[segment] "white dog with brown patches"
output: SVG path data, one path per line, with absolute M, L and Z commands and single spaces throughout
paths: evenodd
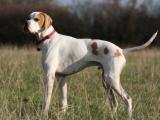
M 52 25 L 52 20 L 46 13 L 40 12 L 34 12 L 29 15 L 25 25 L 25 29 L 31 33 L 36 34 L 38 39 L 37 43 L 42 51 L 42 63 L 45 74 L 44 87 L 45 85 L 44 100 L 44 114 L 48 114 L 49 107 L 51 99 L 52 92 L 55 79 L 56 77 L 59 81 L 59 85 L 61 93 L 61 99 L 60 99 L 63 111 L 66 111 L 67 107 L 67 84 L 65 80 L 66 76 L 76 73 L 89 66 L 99 66 L 103 69 L 102 76 L 103 80 L 103 85 L 108 95 L 111 107 L 113 111 L 116 111 L 118 105 L 115 97 L 114 92 L 118 94 L 126 104 L 129 116 L 131 117 L 132 113 L 132 100 L 131 98 L 122 87 L 120 81 L 120 74 L 126 62 L 124 55 L 127 52 L 139 50 L 144 48 L 151 44 L 151 42 L 156 38 L 157 32 L 144 44 L 140 46 L 126 49 L 122 49 L 112 43 L 105 41 L 94 39 L 95 40 L 89 39 L 77 39 L 73 37 L 67 36 L 57 33 L 54 29 Z

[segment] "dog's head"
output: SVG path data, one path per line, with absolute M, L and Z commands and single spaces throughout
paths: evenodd
M 52 21 L 51 17 L 46 14 L 47 13 L 39 12 L 34 12 L 30 14 L 27 19 L 24 27 L 25 31 L 29 31 L 29 32 L 34 34 L 40 32 L 44 31 L 45 30 L 51 25 L 52 25 Z

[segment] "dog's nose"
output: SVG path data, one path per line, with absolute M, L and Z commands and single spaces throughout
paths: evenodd
M 27 33 L 28 29 L 28 22 L 26 21 L 24 25 L 24 31 L 26 31 Z

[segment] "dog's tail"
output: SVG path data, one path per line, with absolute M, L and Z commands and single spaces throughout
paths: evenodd
M 129 52 L 136 51 L 143 49 L 150 45 L 156 37 L 158 33 L 158 32 L 159 31 L 155 32 L 151 38 L 145 43 L 142 45 L 136 47 L 128 48 L 123 49 L 124 54 L 125 53 Z

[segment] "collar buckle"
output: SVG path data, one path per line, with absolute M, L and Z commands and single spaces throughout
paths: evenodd
M 38 45 L 39 45 L 51 37 L 56 31 L 54 29 L 52 32 L 40 40 L 35 43 Z M 40 51 L 41 50 L 39 46 L 37 49 L 37 51 Z

